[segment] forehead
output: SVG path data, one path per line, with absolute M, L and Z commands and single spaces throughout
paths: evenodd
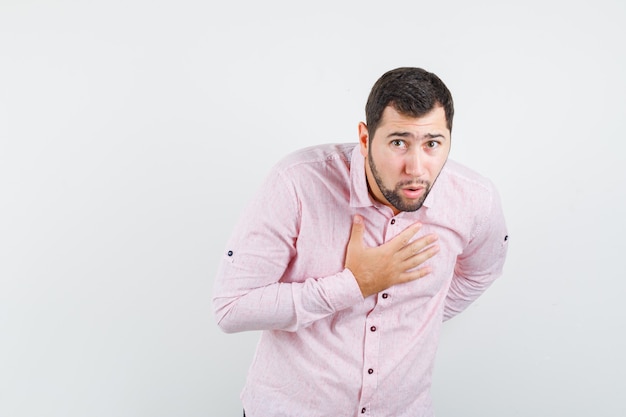
M 445 112 L 442 106 L 437 106 L 424 115 L 417 117 L 403 114 L 397 111 L 394 107 L 390 105 L 385 108 L 382 115 L 379 127 L 391 128 L 396 127 L 403 127 L 409 129 L 435 129 L 440 133 L 448 132 Z

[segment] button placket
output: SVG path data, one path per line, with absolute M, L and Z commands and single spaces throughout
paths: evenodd
M 368 407 L 368 403 L 374 395 L 378 386 L 378 377 L 375 371 L 378 367 L 379 361 L 381 332 L 379 330 L 382 306 L 378 305 L 367 315 L 365 326 L 365 338 L 362 377 L 362 387 L 361 394 L 362 402 L 360 406 L 366 408 Z

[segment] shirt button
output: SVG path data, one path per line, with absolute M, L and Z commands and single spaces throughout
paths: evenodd
M 230 256 L 228 257 L 233 256 L 233 251 L 229 250 L 227 253 L 227 255 Z
M 392 225 L 395 224 L 396 220 L 394 219 L 392 219 L 391 222 Z
M 388 298 L 388 294 L 387 293 L 383 293 L 382 296 L 383 299 L 387 299 Z
M 375 332 L 377 330 L 376 326 L 371 326 L 370 330 L 373 332 Z
M 368 374 L 373 374 L 374 370 L 370 368 L 369 370 L 368 368 Z
M 366 412 L 366 408 L 362 408 L 361 412 L 362 414 Z

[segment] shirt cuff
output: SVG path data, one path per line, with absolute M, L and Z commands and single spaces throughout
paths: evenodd
M 343 271 L 335 275 L 333 280 L 331 280 L 333 289 L 329 292 L 331 295 L 330 299 L 336 312 L 353 306 L 357 304 L 362 303 L 364 299 L 359 286 L 352 272 L 347 267 Z

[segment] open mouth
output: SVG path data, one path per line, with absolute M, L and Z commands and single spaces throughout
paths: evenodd
M 404 196 L 410 199 L 416 199 L 422 196 L 422 195 L 424 191 L 424 187 L 409 187 L 401 189 L 404 195 Z

